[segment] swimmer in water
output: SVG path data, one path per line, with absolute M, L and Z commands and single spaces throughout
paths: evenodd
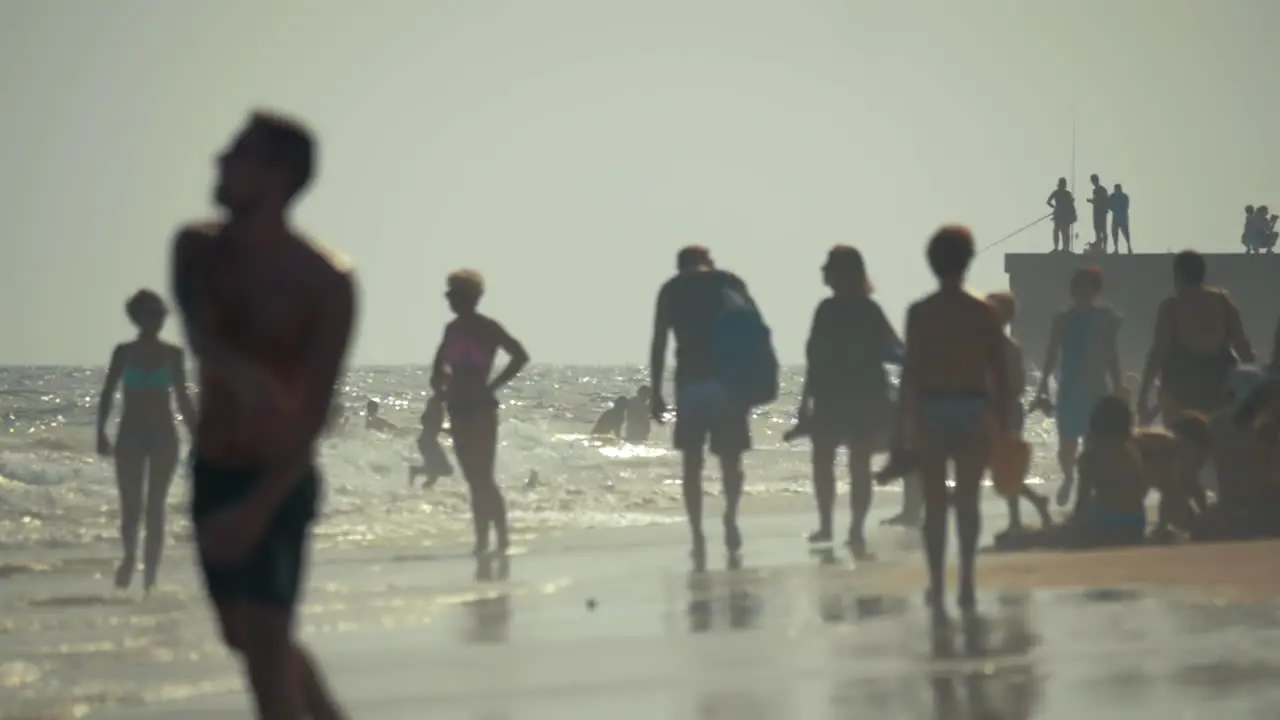
M 595 436 L 611 436 L 621 439 L 625 423 L 630 399 L 624 396 L 617 396 L 610 408 L 601 414 L 592 429 L 590 435 Z
M 1059 507 L 1068 506 L 1076 480 L 1076 464 L 1081 440 L 1087 433 L 1092 409 L 1100 398 L 1122 387 L 1117 338 L 1121 320 L 1114 310 L 1097 302 L 1102 290 L 1102 272 L 1096 268 L 1082 268 L 1074 273 L 1070 281 L 1071 306 L 1054 316 L 1034 408 L 1055 412 L 1058 441 L 1058 462 L 1064 476 L 1056 497 Z M 1049 381 L 1056 376 L 1057 384 L 1056 402 L 1049 401 Z
M 855 556 L 866 555 L 865 524 L 872 497 L 871 453 L 882 448 L 891 430 L 893 404 L 884 358 L 902 345 L 879 304 L 871 296 L 872 290 L 862 254 L 854 247 L 839 244 L 830 251 L 822 268 L 823 281 L 833 293 L 821 302 L 816 310 L 806 348 L 807 365 L 797 426 L 807 429 L 812 439 L 813 486 L 818 515 L 818 528 L 808 537 L 811 543 L 832 542 L 836 476 L 834 468 L 838 448 L 845 446 L 849 454 L 851 524 L 846 543 Z
M 964 281 L 976 249 L 969 229 L 950 225 L 939 230 L 928 243 L 928 263 L 939 284 L 938 291 L 912 305 L 907 313 L 905 357 L 901 387 L 907 447 L 918 459 L 925 500 L 924 538 L 931 582 L 925 599 L 936 612 L 942 612 L 944 602 L 947 516 L 952 505 L 955 509 L 960 552 L 958 605 L 966 611 L 975 607 L 975 562 L 981 523 L 979 508 L 981 484 L 998 433 L 1007 435 L 1012 414 L 1006 340 L 998 313 L 988 302 L 965 291 Z M 947 487 L 948 464 L 955 466 L 955 490 Z
M 97 451 L 101 456 L 114 458 L 120 506 L 120 529 L 124 554 L 115 576 L 115 585 L 121 589 L 129 587 L 136 567 L 139 526 L 145 516 L 144 589 L 149 592 L 155 586 L 165 540 L 166 501 L 179 456 L 179 440 L 172 408 L 175 399 L 189 432 L 195 427 L 196 411 L 187 388 L 183 349 L 158 339 L 168 311 L 159 294 L 143 289 L 131 297 L 125 305 L 126 315 L 139 331 L 137 339 L 117 346 L 112 354 L 99 403 Z M 114 448 L 105 431 L 117 389 L 123 387 L 123 411 Z
M 428 477 L 422 487 L 426 489 L 434 487 L 440 478 L 453 476 L 453 469 L 439 441 L 439 435 L 444 431 L 445 411 L 443 396 L 439 394 L 434 394 L 428 398 L 421 419 L 421 431 L 417 440 L 417 445 L 422 461 L 422 465 L 410 467 L 408 481 L 411 488 L 419 475 Z
M 627 443 L 634 444 L 641 444 L 648 441 L 651 429 L 651 420 L 649 416 L 649 408 L 651 391 L 649 385 L 642 385 L 637 390 L 634 396 L 629 401 L 627 406 L 624 438 Z
M 1164 424 L 1169 426 L 1180 411 L 1189 410 L 1211 415 L 1229 404 L 1228 378 L 1238 363 L 1253 363 L 1255 359 L 1251 344 L 1244 331 L 1239 309 L 1226 291 L 1205 286 L 1207 270 L 1204 257 L 1193 251 L 1184 251 L 1175 256 L 1173 266 L 1174 294 L 1160 303 L 1153 331 L 1153 342 L 1144 368 L 1138 400 L 1139 412 L 1148 409 L 1152 384 L 1158 379 L 1160 383 L 1159 408 Z
M 370 399 L 366 404 L 365 423 L 365 428 L 370 431 L 384 433 L 394 433 L 399 432 L 400 428 L 396 425 L 385 419 L 380 416 L 380 404 L 375 400 Z
M 474 553 L 488 553 L 491 529 L 495 537 L 497 551 L 505 553 L 509 546 L 509 538 L 506 505 L 496 478 L 496 455 L 498 446 L 499 404 L 496 393 L 518 375 L 530 360 L 525 348 L 498 322 L 477 311 L 485 290 L 483 277 L 474 270 L 460 270 L 448 275 L 445 297 L 456 317 L 447 325 L 433 363 L 431 382 L 433 391 L 443 394 L 452 432 L 454 451 L 464 479 L 469 486 L 475 536 Z M 498 349 L 509 357 L 508 365 L 495 377 L 491 377 Z
M 199 364 L 200 408 L 193 451 L 191 508 L 199 559 L 207 590 L 216 607 L 222 639 L 242 659 L 259 718 L 345 718 L 330 694 L 313 659 L 295 636 L 296 609 L 307 567 L 309 529 L 316 513 L 321 481 L 316 470 L 315 448 L 328 418 L 348 350 L 356 313 L 356 287 L 350 267 L 291 228 L 288 210 L 312 178 L 315 145 L 310 132 L 295 121 L 260 113 L 253 115 L 231 146 L 218 159 L 217 203 L 227 212 L 225 221 L 188 225 L 176 235 L 172 253 L 172 280 L 192 353 Z

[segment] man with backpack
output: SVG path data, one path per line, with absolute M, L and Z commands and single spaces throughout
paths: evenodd
M 651 349 L 651 412 L 655 421 L 662 423 L 668 410 L 662 390 L 669 332 L 675 334 L 675 381 L 676 419 L 673 437 L 675 447 L 683 453 L 682 489 L 692 537 L 692 557 L 698 568 L 705 564 L 705 541 L 702 525 L 702 473 L 706 446 L 720 461 L 725 502 L 724 526 L 726 547 L 732 563 L 737 558 L 743 542 L 736 520 L 744 482 L 742 458 L 751 445 L 749 419 L 752 408 L 773 402 L 778 392 L 778 367 L 768 329 L 741 278 L 716 268 L 706 247 L 693 246 L 682 249 L 677 256 L 677 274 L 663 285 L 658 295 Z

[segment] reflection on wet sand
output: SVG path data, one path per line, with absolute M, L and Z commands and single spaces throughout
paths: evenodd
M 957 623 L 945 617 L 934 618 L 932 628 L 932 666 L 927 670 L 933 698 L 933 715 L 936 720 L 959 720 L 973 718 L 988 718 L 1004 720 L 1026 720 L 1033 717 L 1043 701 L 1043 684 L 1032 661 L 1036 639 L 1030 628 L 1025 598 L 1013 597 L 999 603 L 1000 613 L 990 618 L 974 613 L 962 616 Z
M 505 585 L 510 575 L 510 558 L 505 555 L 485 555 L 477 556 L 475 576 L 478 583 L 503 583 L 489 588 L 477 589 L 476 597 L 461 604 L 468 612 L 472 622 L 465 626 L 464 642 L 479 644 L 499 644 L 509 642 L 509 626 L 511 614 L 510 590 Z
M 738 563 L 721 574 L 695 569 L 689 573 L 687 613 L 690 633 L 705 633 L 716 629 L 743 630 L 753 628 L 763 612 L 763 602 L 756 588 L 762 583 L 762 577 L 742 569 Z M 717 628 L 717 618 L 722 621 Z

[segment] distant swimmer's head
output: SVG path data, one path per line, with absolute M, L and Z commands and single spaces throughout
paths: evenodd
M 938 230 L 931 239 L 927 248 L 927 255 L 929 266 L 936 277 L 941 280 L 958 280 L 963 279 L 975 254 L 974 240 L 969 229 L 959 225 L 947 225 Z
M 447 285 L 446 298 L 451 309 L 457 314 L 471 313 L 475 311 L 485 291 L 485 283 L 483 277 L 477 270 L 462 269 L 449 274 L 447 278 Z
M 1175 255 L 1173 268 L 1175 289 L 1181 289 L 1201 286 L 1205 281 L 1207 274 L 1207 269 L 1204 257 L 1198 252 L 1191 250 L 1185 250 Z
M 142 289 L 130 297 L 125 304 L 125 312 L 130 321 L 144 334 L 154 335 L 158 334 L 164 323 L 168 312 L 167 307 L 162 298 L 156 293 L 147 289 Z
M 1134 421 L 1133 414 L 1128 403 L 1121 397 L 1117 395 L 1107 395 L 1098 400 L 1092 410 L 1089 422 L 1089 432 L 1092 437 L 1098 438 L 1125 439 L 1131 437 L 1133 433 Z
M 1016 315 L 1017 308 L 1015 296 L 1011 293 L 1002 291 L 988 294 L 986 297 L 987 302 L 995 308 L 1000 318 L 1002 325 L 1006 326 L 1012 323 Z
M 219 174 L 216 191 L 216 202 L 231 212 L 248 212 L 262 205 L 285 206 L 308 185 L 314 173 L 315 157 L 315 143 L 311 132 L 299 122 L 277 115 L 259 112 L 252 115 L 244 129 L 218 159 Z
M 1091 183 L 1096 186 L 1100 185 L 1100 180 L 1099 175 L 1095 174 L 1091 174 L 1090 179 Z
M 1077 269 L 1072 275 L 1069 287 L 1072 299 L 1082 303 L 1094 301 L 1101 293 L 1103 288 L 1103 278 L 1101 269 L 1093 266 Z
M 1064 176 L 1058 180 L 1057 184 L 1057 188 L 1061 190 L 1066 190 L 1068 185 L 1067 180 Z
M 708 248 L 700 245 L 691 245 L 680 250 L 677 255 L 677 270 L 682 273 L 709 270 L 713 270 L 715 266 Z
M 873 289 L 868 277 L 864 257 L 858 249 L 848 245 L 837 245 L 829 251 L 826 261 L 822 267 L 824 282 L 836 293 L 855 293 L 870 295 Z

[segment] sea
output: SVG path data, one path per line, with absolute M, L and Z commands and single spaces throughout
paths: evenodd
M 646 444 L 610 443 L 587 435 L 598 416 L 618 395 L 632 395 L 648 378 L 642 366 L 532 365 L 503 392 L 498 475 L 509 504 L 513 534 L 518 539 L 561 530 L 626 527 L 683 521 L 678 462 L 667 427 L 655 427 Z M 94 429 L 103 367 L 7 367 L 0 370 L 0 549 L 8 551 L 118 547 L 118 502 L 112 462 L 94 454 Z M 320 452 L 325 488 L 322 516 L 314 531 L 317 546 L 427 546 L 465 542 L 470 536 L 468 495 L 459 475 L 444 479 L 429 490 L 409 486 L 408 467 L 417 462 L 417 423 L 428 393 L 429 368 L 420 366 L 363 367 L 349 372 L 340 393 L 350 423 L 323 442 Z M 751 514 L 753 504 L 788 496 L 804 498 L 810 491 L 809 443 L 786 444 L 781 437 L 793 423 L 803 368 L 784 368 L 780 400 L 753 413 L 753 449 L 745 461 L 748 481 L 742 513 Z M 1028 419 L 1027 438 L 1033 447 L 1032 484 L 1052 473 L 1055 437 L 1051 421 L 1037 414 Z M 185 462 L 180 467 L 169 497 L 171 543 L 189 543 L 192 537 L 185 510 L 189 485 Z M 364 406 L 371 399 L 381 404 L 382 415 L 402 429 L 391 434 L 364 429 Z M 878 491 L 876 503 L 900 504 L 900 492 L 894 486 Z M 713 463 L 708 469 L 707 494 L 719 494 Z

